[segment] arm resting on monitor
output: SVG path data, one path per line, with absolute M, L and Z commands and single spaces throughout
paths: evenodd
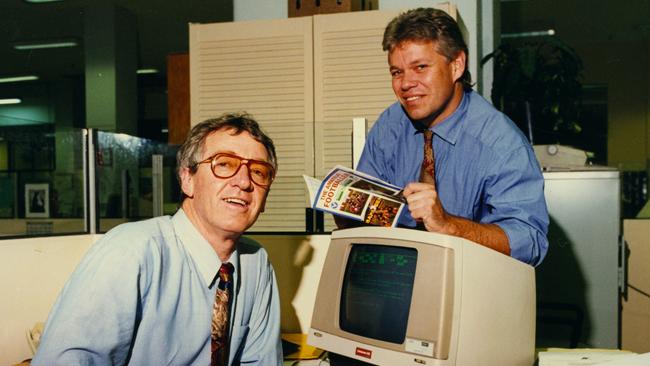
M 506 255 L 510 255 L 510 250 L 509 241 L 507 235 L 498 225 L 494 224 L 477 223 L 467 219 L 447 214 L 447 223 L 444 230 L 426 230 L 431 231 L 435 231 L 464 238 L 472 241 L 497 251 Z
M 407 200 L 409 210 L 415 220 L 422 223 L 427 231 L 436 232 L 461 237 L 472 241 L 507 255 L 510 255 L 510 247 L 508 238 L 505 232 L 496 224 L 487 224 L 474 222 L 468 219 L 452 215 L 446 212 L 438 196 L 435 185 L 417 182 L 408 184 L 404 191 L 404 196 Z

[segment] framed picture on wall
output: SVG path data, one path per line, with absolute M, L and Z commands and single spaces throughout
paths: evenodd
M 49 218 L 50 213 L 49 204 L 49 183 L 27 183 L 25 186 L 25 218 Z

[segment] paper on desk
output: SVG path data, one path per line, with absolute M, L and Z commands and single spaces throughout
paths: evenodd
M 281 336 L 283 340 L 293 343 L 300 346 L 298 351 L 294 353 L 288 355 L 284 355 L 284 360 L 306 360 L 315 359 L 319 360 L 324 351 L 320 349 L 307 344 L 306 342 L 307 338 L 307 334 L 293 333 L 283 333 Z M 300 365 L 302 365 L 304 361 L 300 361 Z
M 643 354 L 631 355 L 607 362 L 602 363 L 597 365 L 601 366 L 646 366 L 650 365 L 650 353 L 645 353 Z
M 587 366 L 596 365 L 600 366 L 608 362 L 623 359 L 635 354 L 628 351 L 601 349 L 550 349 L 546 351 L 538 353 L 539 361 L 539 366 Z

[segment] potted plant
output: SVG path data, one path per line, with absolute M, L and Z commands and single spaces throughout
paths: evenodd
M 573 49 L 555 37 L 544 37 L 535 41 L 519 42 L 515 40 L 503 43 L 492 53 L 484 57 L 481 61 L 482 66 L 490 59 L 494 59 L 494 77 L 491 98 L 494 105 L 516 122 L 534 144 L 554 144 L 577 145 L 583 128 L 580 118 L 581 108 L 582 72 L 583 68 L 581 59 Z

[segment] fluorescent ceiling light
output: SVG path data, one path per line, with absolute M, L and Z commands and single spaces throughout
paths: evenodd
M 58 40 L 56 41 L 45 41 L 23 42 L 14 44 L 13 47 L 17 50 L 29 50 L 51 48 L 55 48 L 74 47 L 78 45 L 77 41 L 73 40 Z
M 153 74 L 158 73 L 158 70 L 153 68 L 146 68 L 144 69 L 139 69 L 136 71 L 138 75 L 139 74 Z
M 0 83 L 9 83 L 14 82 L 29 81 L 38 80 L 39 78 L 38 76 L 32 75 L 25 75 L 27 76 L 22 76 L 8 77 L 0 78 Z
M 553 29 L 547 29 L 549 30 L 537 31 L 524 32 L 514 33 L 507 33 L 501 34 L 501 39 L 514 38 L 534 37 L 547 36 L 551 36 L 555 35 L 555 30 Z
M 8 98 L 6 99 L 0 99 L 0 105 L 17 104 L 21 103 L 21 99 L 17 98 Z

